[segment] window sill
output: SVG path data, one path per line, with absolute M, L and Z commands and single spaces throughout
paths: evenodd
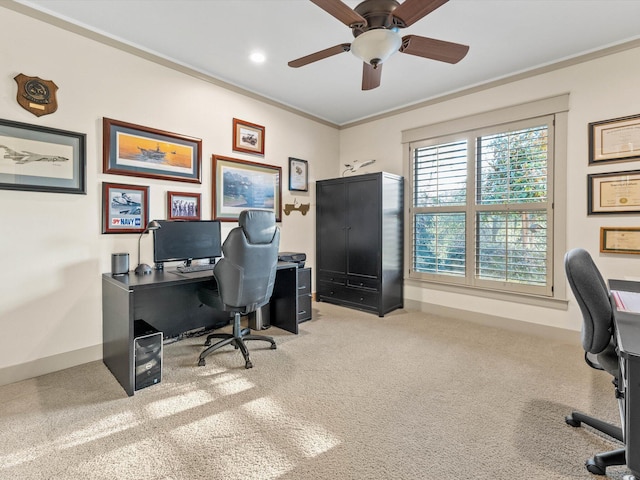
M 424 280 L 420 280 L 411 278 L 405 278 L 404 281 L 405 286 L 425 288 L 459 294 L 473 296 L 517 303 L 561 310 L 567 310 L 568 306 L 568 300 L 564 299 L 536 296 L 527 294 L 504 292 L 475 287 Z

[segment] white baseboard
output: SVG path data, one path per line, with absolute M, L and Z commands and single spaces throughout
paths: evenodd
M 415 310 L 439 316 L 459 319 L 472 322 L 479 324 L 546 338 L 553 339 L 560 342 L 575 345 L 581 345 L 580 331 L 578 331 L 517 320 L 510 318 L 496 316 L 422 302 L 404 298 L 404 308 L 408 310 Z
M 2 368 L 0 368 L 0 385 L 4 385 L 35 377 L 90 362 L 102 359 L 102 344 L 92 346 L 73 351 L 38 359 L 33 361 Z

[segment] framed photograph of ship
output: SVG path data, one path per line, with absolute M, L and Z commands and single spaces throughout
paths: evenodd
M 103 167 L 104 173 L 125 175 L 195 183 L 201 183 L 201 160 L 202 140 L 196 138 L 105 118 L 103 118 Z
M 109 183 L 103 182 L 102 186 L 103 192 L 102 198 L 103 208 L 103 226 L 102 233 L 140 233 L 144 231 L 148 222 L 149 201 L 148 203 L 149 190 L 149 186 L 140 186 Z
M 269 165 L 214 155 L 212 159 L 213 185 L 212 204 L 213 219 L 223 221 L 238 221 L 240 212 L 246 209 L 261 209 L 273 211 L 277 222 L 281 222 L 281 167 Z
M 170 220 L 201 220 L 201 193 L 176 192 L 170 191 L 167 194 L 167 210 L 168 214 L 167 218 Z
M 238 152 L 249 153 L 264 155 L 265 147 L 265 127 L 235 118 L 233 118 L 233 150 Z

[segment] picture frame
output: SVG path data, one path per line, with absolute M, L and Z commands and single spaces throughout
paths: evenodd
M 235 118 L 233 118 L 233 151 L 254 154 L 264 155 L 265 147 L 265 127 Z
M 145 229 L 148 223 L 149 197 L 149 187 L 133 185 L 102 182 L 103 223 L 102 234 L 121 233 L 142 233 Z
M 619 172 L 592 174 L 588 174 L 588 215 L 605 214 L 629 214 L 640 213 L 640 171 L 625 171 Z
M 168 191 L 167 194 L 167 218 L 170 220 L 201 220 L 201 193 L 195 193 Z
M 611 162 L 630 161 L 640 159 L 640 115 L 629 116 L 596 122 L 589 123 L 588 129 L 589 137 L 589 165 L 606 162 Z
M 0 189 L 59 193 L 78 194 L 86 194 L 86 134 L 8 120 L 0 118 Z
M 308 191 L 308 162 L 297 158 L 289 157 L 289 191 Z
M 195 183 L 201 183 L 202 139 L 196 138 L 124 122 L 108 118 L 103 118 L 103 173 Z
M 281 167 L 232 158 L 223 156 L 212 155 L 212 164 L 213 179 L 212 186 L 212 205 L 213 219 L 223 221 L 237 221 L 241 211 L 250 208 L 255 208 L 273 211 L 277 222 L 281 222 Z
M 631 254 L 640 254 L 640 227 L 600 227 L 600 253 L 606 253 Z

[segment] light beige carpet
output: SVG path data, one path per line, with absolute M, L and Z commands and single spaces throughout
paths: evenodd
M 301 325 L 297 336 L 273 327 L 264 332 L 277 338 L 278 350 L 270 350 L 264 342 L 249 342 L 254 369 L 245 370 L 241 354 L 230 346 L 208 357 L 206 367 L 196 366 L 204 338 L 192 338 L 164 346 L 163 382 L 128 397 L 102 362 L 94 362 L 44 376 L 0 387 L 0 479 L 139 479 L 143 480 L 234 479 L 332 480 L 341 479 L 596 479 L 582 466 L 586 458 L 597 452 L 614 448 L 619 445 L 587 428 L 570 428 L 563 419 L 574 407 L 619 423 L 610 378 L 584 365 L 580 346 L 419 313 L 397 311 L 383 318 L 323 303 L 314 303 L 314 319 Z M 610 468 L 609 478 L 621 480 L 625 467 Z

